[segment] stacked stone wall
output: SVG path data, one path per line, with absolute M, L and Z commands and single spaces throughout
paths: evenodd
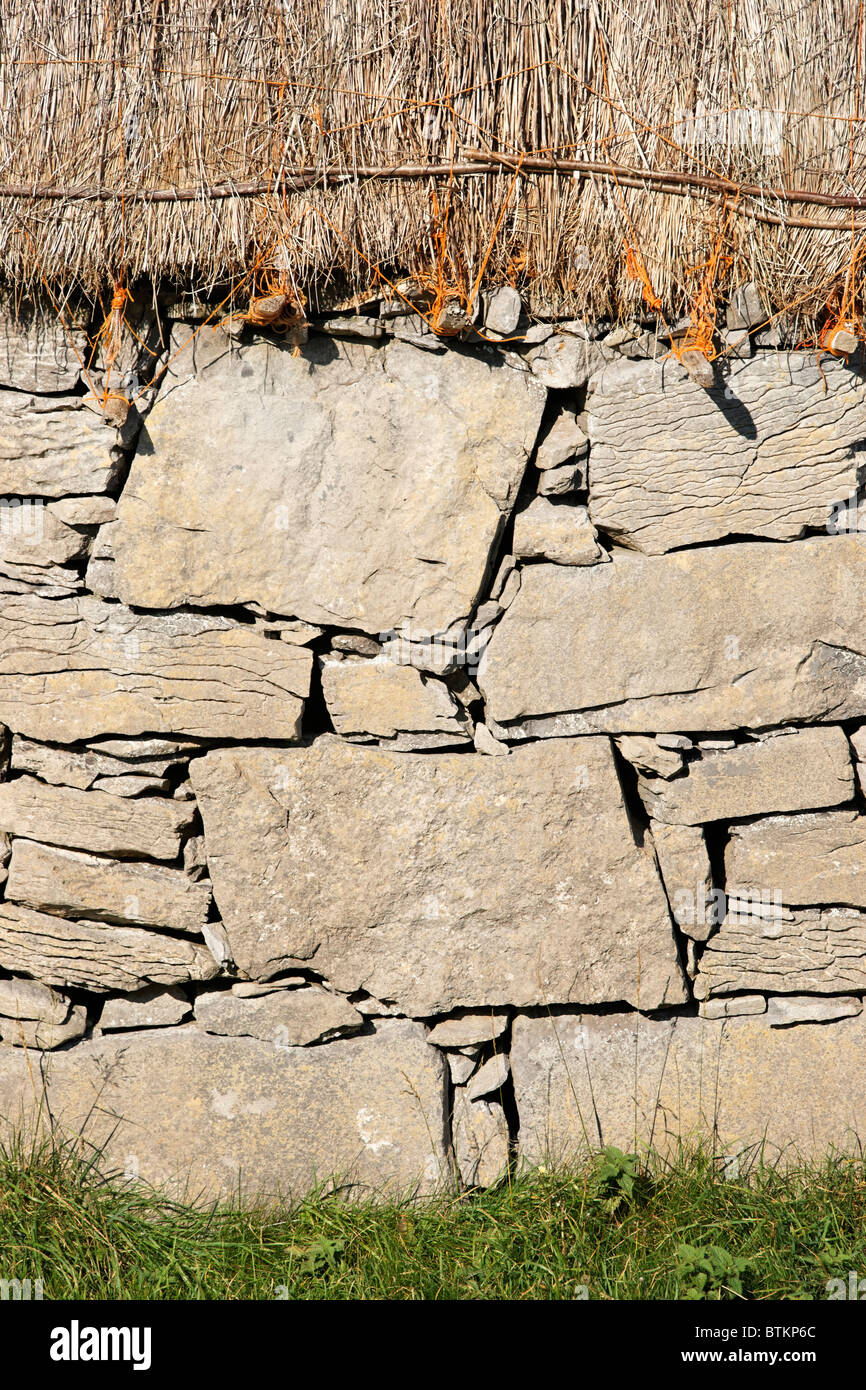
M 332 1175 L 353 1191 L 489 1184 L 513 1162 L 568 1157 L 599 1143 L 670 1145 L 700 1137 L 727 1163 L 856 1148 L 866 1131 L 863 1043 L 866 976 L 866 542 L 858 529 L 866 385 L 857 363 L 758 346 L 744 329 L 703 390 L 643 327 L 524 322 L 516 294 L 506 290 L 485 300 L 486 324 L 447 343 L 388 309 L 318 322 L 301 349 L 271 336 L 143 311 L 127 367 L 137 402 L 118 429 L 94 405 L 81 342 L 49 323 L 4 322 L 0 344 L 0 852 L 0 1114 L 3 1128 L 47 1126 L 105 1151 L 105 1162 L 147 1182 L 206 1193 L 297 1191 Z

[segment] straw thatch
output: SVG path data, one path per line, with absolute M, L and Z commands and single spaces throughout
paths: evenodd
M 141 277 L 210 287 L 233 282 L 242 296 L 281 270 L 317 304 L 369 288 L 377 271 L 389 276 L 421 269 L 470 294 L 477 280 L 518 283 L 534 305 L 565 313 L 626 315 L 641 303 L 640 260 L 667 315 L 686 311 L 709 278 L 698 267 L 715 252 L 712 291 L 754 278 L 776 310 L 792 304 L 807 322 L 842 282 L 866 225 L 866 41 L 861 0 L 437 0 L 185 0 L 3 0 L 0 32 L 0 273 L 8 284 L 94 291 Z

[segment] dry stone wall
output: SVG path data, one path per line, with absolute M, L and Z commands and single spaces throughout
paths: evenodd
M 866 383 L 857 367 L 809 353 L 753 350 L 747 334 L 704 391 L 647 334 L 575 323 L 539 324 L 515 340 L 521 305 L 506 290 L 485 300 L 486 332 L 446 343 L 387 310 L 320 322 L 300 351 L 271 337 L 179 321 L 158 323 L 161 375 L 118 430 L 91 408 L 79 367 L 83 348 L 49 326 L 4 321 L 0 357 L 0 879 L 0 1129 L 47 1126 L 99 1148 L 132 1178 L 204 1194 L 296 1191 L 332 1175 L 352 1192 L 491 1183 L 514 1161 L 570 1156 L 589 1143 L 672 1144 L 701 1134 L 729 1164 L 765 1146 L 784 1155 L 855 1146 L 866 1134 L 862 1007 L 866 984 L 866 542 L 857 528 L 866 426 Z

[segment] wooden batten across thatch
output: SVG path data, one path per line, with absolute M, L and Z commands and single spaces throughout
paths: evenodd
M 788 310 L 808 329 L 832 313 L 859 314 L 859 242 L 866 234 L 866 38 L 861 0 L 502 0 L 494 6 L 478 0 L 216 0 L 3 0 L 0 48 L 0 274 L 8 286 L 87 294 L 140 279 L 207 287 L 235 284 L 241 297 L 289 283 L 316 306 L 369 288 L 380 275 L 425 274 L 466 300 L 483 284 L 516 283 L 532 306 L 565 314 L 625 316 L 659 305 L 668 317 L 693 310 L 697 300 L 752 279 L 774 311 Z

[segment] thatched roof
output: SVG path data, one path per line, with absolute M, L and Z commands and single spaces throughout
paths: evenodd
M 808 320 L 841 285 L 866 225 L 866 37 L 860 0 L 460 0 L 184 0 L 3 0 L 0 36 L 0 272 L 8 284 L 95 290 L 142 277 L 251 291 L 251 273 L 285 272 L 314 302 L 368 288 L 377 277 L 423 270 L 469 295 L 477 281 L 518 283 L 530 301 L 565 313 L 625 315 L 656 295 L 668 316 L 686 311 L 700 292 L 753 279 L 776 309 L 793 304 Z M 696 268 L 716 253 L 711 275 Z

